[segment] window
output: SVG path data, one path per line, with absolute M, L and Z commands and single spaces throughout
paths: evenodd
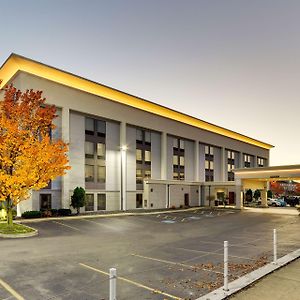
M 173 165 L 178 165 L 178 156 L 177 155 L 173 155 Z
M 234 173 L 231 171 L 234 169 L 235 165 L 235 152 L 232 150 L 227 150 L 227 158 L 228 156 L 227 165 L 227 180 L 230 181 L 234 181 Z
M 136 132 L 136 140 L 142 142 L 143 140 L 143 131 L 139 129 L 137 129 Z
M 136 208 L 142 208 L 143 206 L 143 194 L 136 194 Z
M 209 145 L 205 145 L 205 181 L 214 181 L 214 157 L 213 152 L 214 154 L 213 147 L 214 146 Z
M 106 123 L 104 121 L 98 120 L 96 121 L 97 131 L 97 136 L 104 137 L 105 137 L 106 131 Z
M 104 194 L 97 194 L 97 210 L 106 210 L 106 195 Z
M 105 183 L 106 175 L 106 170 L 105 166 L 98 166 L 97 173 L 97 182 L 101 183 Z
M 105 158 L 105 151 L 106 153 L 105 147 L 106 149 L 105 144 L 101 143 L 97 143 L 97 157 L 100 158 Z
M 85 120 L 85 181 L 87 184 L 86 188 L 101 188 L 100 184 L 105 183 L 106 171 L 105 167 L 106 149 L 105 141 L 106 135 L 106 122 L 101 120 L 86 117 Z
M 85 134 L 90 135 L 94 135 L 94 119 L 89 118 L 85 118 Z
M 85 145 L 85 157 L 88 158 L 94 158 L 94 143 L 90 142 L 87 142 L 86 140 Z
M 137 161 L 142 163 L 142 150 L 140 149 L 136 149 L 136 159 Z
M 244 154 L 244 167 L 248 168 L 251 167 L 251 156 L 247 154 Z
M 141 169 L 136 169 L 136 183 L 138 184 L 142 184 L 143 182 L 143 177 L 142 175 L 143 173 Z
M 184 144 L 184 140 L 181 140 L 180 138 L 179 143 L 179 148 L 181 149 L 185 149 Z
M 137 189 L 142 189 L 141 183 L 142 184 L 143 183 L 143 179 L 146 178 L 151 178 L 151 132 L 143 129 L 136 129 L 136 179 Z
M 257 159 L 257 163 L 258 167 L 264 167 L 264 163 L 265 159 L 263 158 L 258 157 Z
M 94 180 L 94 166 L 92 165 L 85 165 L 85 181 L 88 182 L 93 182 Z
M 151 132 L 149 131 L 145 131 L 145 143 L 149 143 L 147 144 L 151 143 Z
M 151 151 L 145 150 L 145 163 L 150 163 L 151 165 Z
M 180 160 L 179 165 L 181 166 L 185 166 L 185 161 L 184 156 L 180 156 L 179 158 Z
M 185 168 L 185 162 L 184 158 L 185 152 L 185 144 L 184 140 L 176 138 L 173 138 L 173 179 L 176 180 L 184 180 L 184 175 L 185 171 L 184 166 Z
M 151 170 L 145 170 L 145 178 L 149 179 L 150 177 L 151 179 Z
M 85 211 L 94 211 L 94 194 L 86 194 L 86 200 Z
M 51 194 L 40 194 L 40 210 L 50 210 L 52 207 Z

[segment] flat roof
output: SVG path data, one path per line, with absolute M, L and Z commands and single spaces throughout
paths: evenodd
M 265 167 L 247 168 L 239 168 L 232 170 L 235 173 L 243 174 L 244 173 L 254 173 L 258 174 L 261 173 L 272 172 L 272 173 L 277 171 L 280 172 L 300 171 L 300 165 L 298 164 L 294 165 L 287 165 L 273 166 Z
M 118 90 L 73 74 L 25 57 L 12 53 L 3 64 L 0 68 L 0 77 L 3 81 L 0 85 L 0 90 L 20 71 L 44 78 L 63 85 L 70 87 L 95 95 L 129 106 L 173 120 L 221 135 L 243 142 L 269 150 L 274 147 L 273 145 L 263 142 L 211 123 L 202 120 L 177 111 L 158 104 Z

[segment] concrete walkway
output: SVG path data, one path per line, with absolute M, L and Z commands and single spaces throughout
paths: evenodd
M 275 214 L 288 215 L 299 215 L 299 213 L 295 207 L 272 207 L 260 208 L 248 207 L 244 207 L 244 210 L 248 212 L 261 213 Z
M 280 269 L 275 271 L 269 275 L 258 281 L 248 288 L 229 298 L 231 299 L 238 300 L 254 300 L 258 299 L 269 300 L 282 300 L 286 299 L 291 300 L 300 300 L 300 259 L 298 259 L 285 266 Z

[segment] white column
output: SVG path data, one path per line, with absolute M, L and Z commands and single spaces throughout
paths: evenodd
M 167 178 L 167 134 L 166 132 L 162 132 L 161 135 L 161 178 L 162 180 L 166 180 Z
M 236 195 L 236 208 L 241 209 L 243 208 L 243 188 L 242 183 L 240 179 L 236 179 L 235 193 Z
M 194 141 L 194 181 L 198 182 L 199 180 L 200 182 L 200 160 L 199 145 L 199 141 L 195 140 L 197 141 Z M 200 195 L 200 190 L 199 193 Z
M 226 156 L 226 152 L 224 147 L 222 147 L 221 150 L 221 165 L 220 169 L 221 171 L 221 175 L 220 179 L 222 182 L 226 181 L 226 177 L 225 174 L 227 170 Z
M 69 177 L 69 173 L 67 170 L 66 173 L 62 178 L 61 204 L 62 208 L 69 208 L 70 206 L 70 190 Z M 63 107 L 62 110 L 62 139 L 65 143 L 69 143 L 70 141 L 70 109 L 67 107 Z M 65 154 L 69 157 L 69 151 Z
M 264 185 L 264 187 L 261 193 L 261 205 L 264 207 L 268 207 L 267 202 L 267 192 L 269 183 L 267 182 L 265 182 Z
M 121 156 L 120 163 L 121 167 L 120 174 L 121 177 L 120 182 L 120 209 L 122 210 L 126 210 L 127 204 L 127 150 L 126 129 L 126 124 L 125 122 L 121 122 L 120 127 L 120 158 Z

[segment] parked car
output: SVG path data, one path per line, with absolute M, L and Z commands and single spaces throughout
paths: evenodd
M 270 206 L 275 206 L 280 207 L 281 205 L 280 201 L 277 200 L 279 199 L 268 198 L 267 200 L 267 204 Z
M 277 200 L 275 201 L 279 202 L 281 207 L 283 207 L 287 206 L 287 205 L 286 201 L 282 198 L 275 199 Z

